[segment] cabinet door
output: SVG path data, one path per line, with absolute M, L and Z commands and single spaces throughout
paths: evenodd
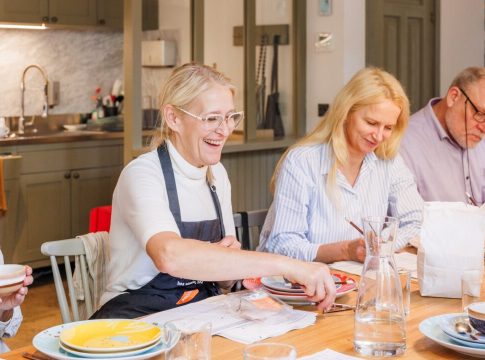
M 96 25 L 96 0 L 50 0 L 49 4 L 50 8 L 49 9 L 50 23 L 57 24 L 55 23 L 70 25 L 85 25 L 92 26 Z
M 61 172 L 48 172 L 50 173 L 27 174 L 21 176 L 20 181 L 19 213 L 18 220 L 18 240 L 12 254 L 12 262 L 17 263 L 28 263 L 34 267 L 36 261 L 46 261 L 45 256 L 41 254 L 40 249 L 42 243 L 55 240 L 66 239 L 70 237 L 70 226 L 71 222 L 70 207 L 70 186 L 69 173 Z
M 48 21 L 42 19 L 48 17 L 48 0 L 0 0 L 0 21 L 12 22 L 35 23 L 40 23 L 43 21 Z
M 4 258 L 4 263 L 13 263 L 12 258 L 12 254 L 17 242 L 16 231 L 18 215 L 17 211 L 18 207 L 19 191 L 19 179 L 12 179 L 4 181 L 6 200 L 8 209 L 5 216 L 0 216 L 0 245 Z
M 103 26 L 114 28 L 123 29 L 123 1 L 117 0 L 97 0 L 97 24 Z
M 88 233 L 89 228 L 89 213 L 92 208 L 100 206 L 109 205 L 112 203 L 112 194 L 121 170 L 121 166 L 112 166 L 112 167 L 78 170 L 71 171 L 72 178 L 71 182 L 72 216 L 72 236 Z

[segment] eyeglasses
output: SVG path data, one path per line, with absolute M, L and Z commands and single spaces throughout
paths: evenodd
M 464 95 L 467 100 L 471 105 L 475 111 L 475 113 L 473 117 L 477 122 L 481 123 L 485 122 L 485 113 L 479 111 L 478 109 L 466 93 L 462 88 L 459 88 L 460 90 Z
M 230 132 L 232 132 L 242 120 L 244 117 L 244 111 L 230 113 L 225 115 L 215 113 L 211 113 L 203 116 L 198 116 L 189 112 L 188 111 L 177 106 L 173 106 L 176 108 L 187 115 L 188 115 L 203 122 L 207 130 L 215 130 L 219 128 L 222 124 L 225 119 L 226 123 Z

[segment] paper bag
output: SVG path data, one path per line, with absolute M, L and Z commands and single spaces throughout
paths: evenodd
M 440 202 L 427 202 L 424 207 L 423 220 L 420 243 L 418 247 L 418 264 L 417 268 L 421 296 L 427 296 L 457 298 L 461 298 L 461 276 L 464 270 L 478 270 L 482 277 L 483 273 L 485 230 L 485 208 L 480 208 L 462 203 Z

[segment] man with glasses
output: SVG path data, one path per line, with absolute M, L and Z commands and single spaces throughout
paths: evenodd
M 469 67 L 458 74 L 449 88 L 445 97 L 431 99 L 425 107 L 411 116 L 408 128 L 401 147 L 401 154 L 415 176 L 419 192 L 425 201 L 462 201 L 475 205 L 480 205 L 485 202 L 485 141 L 481 141 L 485 138 L 485 67 Z

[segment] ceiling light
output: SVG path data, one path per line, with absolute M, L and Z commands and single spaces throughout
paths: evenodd
M 0 23 L 0 29 L 23 29 L 42 30 L 47 29 L 46 25 L 43 23 L 40 25 L 30 25 L 16 24 Z

